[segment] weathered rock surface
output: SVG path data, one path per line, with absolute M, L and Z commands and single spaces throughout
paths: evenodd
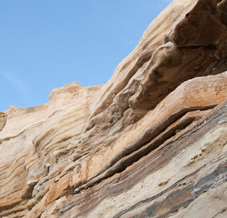
M 227 0 L 174 0 L 149 26 L 135 50 L 119 64 L 110 80 L 105 85 L 85 88 L 75 82 L 51 91 L 49 103 L 30 108 L 11 107 L 0 116 L 0 217 L 52 218 L 57 217 L 69 218 L 74 217 L 178 217 L 227 217 L 227 209 L 227 90 Z
M 0 112 L 0 131 L 3 129 L 6 124 L 7 120 L 7 114 L 2 112 Z

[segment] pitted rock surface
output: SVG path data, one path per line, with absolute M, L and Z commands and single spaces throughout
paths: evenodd
M 49 94 L 49 103 L 29 108 L 11 106 L 5 111 L 0 113 L 0 217 L 9 218 L 23 217 L 28 218 L 65 218 L 148 217 L 226 217 L 227 185 L 227 42 L 227 0 L 174 0 L 148 27 L 135 49 L 117 67 L 107 84 L 85 88 L 76 82 L 54 90 Z

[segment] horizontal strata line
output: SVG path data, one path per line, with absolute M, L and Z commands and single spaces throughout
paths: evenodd
M 99 173 L 88 181 L 87 184 L 83 185 L 83 183 L 80 188 L 78 184 L 73 188 L 78 188 L 78 190 L 86 189 L 98 183 L 102 180 L 112 176 L 117 173 L 119 173 L 126 169 L 129 166 L 136 162 L 143 157 L 147 155 L 152 151 L 157 148 L 165 141 L 169 138 L 170 138 L 174 135 L 171 135 L 167 138 L 165 138 L 154 146 L 155 143 L 148 146 L 150 147 L 143 149 L 144 146 L 148 144 L 156 137 L 167 129 L 170 125 L 174 123 L 185 115 L 186 113 L 197 110 L 199 108 L 187 108 L 180 111 L 176 114 L 172 114 L 172 118 L 171 115 L 170 117 L 167 121 L 166 125 L 160 129 L 159 130 L 156 134 L 152 135 L 153 131 L 151 134 L 152 136 L 147 140 L 143 142 L 141 139 L 140 141 L 130 145 L 111 160 L 106 166 L 101 169 Z M 199 109 L 202 110 L 210 109 L 212 107 L 205 107 L 201 108 L 201 106 Z M 168 123 L 168 120 L 170 120 L 172 119 L 172 123 Z M 144 133 L 145 137 L 150 133 Z M 124 158 L 123 162 L 119 162 Z M 140 145 L 141 140 L 142 142 Z M 138 153 L 139 150 L 139 155 Z
M 211 120 L 218 118 L 216 117 L 220 117 L 218 116 L 223 113 L 223 108 L 225 111 L 225 107 L 223 107 L 223 104 L 219 104 L 221 105 L 218 105 L 214 111 L 215 112 L 210 113 L 208 119 L 207 116 L 205 117 L 204 118 L 201 122 L 197 123 L 195 127 L 192 129 L 190 129 L 190 133 L 191 133 L 195 132 L 195 128 L 196 126 L 196 131 L 200 131 L 198 130 L 204 126 L 204 125 L 208 125 L 208 124 L 213 121 Z M 64 213 L 68 211 L 77 205 L 78 205 L 78 203 L 72 202 L 71 203 L 66 206 L 66 205 L 63 207 L 59 209 L 59 213 L 63 214 Z M 181 134 L 181 139 L 186 133 L 187 135 L 189 131 L 185 132 L 182 136 Z M 79 188 L 81 189 L 80 190 L 84 189 L 86 187 L 84 186 Z M 81 186 L 82 186 L 82 184 L 78 185 Z M 221 111 L 220 109 L 221 107 Z M 215 162 L 214 160 L 213 162 Z M 101 181 L 100 179 L 99 181 Z
M 50 144 L 52 143 L 56 143 L 61 142 L 59 138 L 59 137 L 63 135 L 63 133 L 70 132 L 72 129 L 73 128 L 68 128 L 64 130 L 60 131 L 55 128 L 50 128 L 46 133 L 41 135 L 37 141 L 36 142 L 36 138 L 33 142 L 34 147 L 38 153 L 45 147 Z M 47 136 L 51 135 L 52 133 L 53 137 L 49 138 L 47 142 L 47 139 L 45 143 L 43 143 L 47 137 Z M 71 122 L 66 124 L 60 127 L 62 128 L 66 126 L 71 123 L 74 123 L 74 121 Z M 71 134 L 71 138 L 75 136 L 76 135 Z M 81 118 L 76 120 L 75 121 L 81 120 Z M 76 125 L 80 125 L 83 123 L 80 123 Z M 77 128 L 78 127 L 74 127 L 73 129 L 75 128 Z M 55 133 L 57 134 L 54 134 Z
M 220 156 L 220 157 L 205 164 L 197 170 L 193 172 L 179 180 L 168 188 L 163 191 L 160 193 L 150 198 L 144 200 L 121 212 L 114 216 L 113 218 L 120 218 L 120 217 L 128 212 L 129 212 L 144 204 L 148 203 L 160 197 L 164 194 L 167 193 L 178 186 L 185 180 L 186 180 L 191 177 L 192 177 L 200 171 L 211 164 L 219 161 L 227 156 L 227 151 L 226 153 Z M 198 190 L 196 195 L 191 198 L 186 201 L 188 201 L 187 205 L 184 205 L 184 207 L 187 206 L 193 201 L 197 198 L 203 193 L 208 191 L 212 188 L 214 188 L 221 185 L 226 182 L 227 182 L 227 180 L 226 180 L 222 183 L 220 183 L 213 187 L 213 183 L 210 184 L 205 191 L 203 189 L 202 191 Z M 222 165 L 227 162 L 223 162 L 210 174 L 214 173 L 217 177 L 219 175 L 214 172 Z M 164 217 L 170 213 L 166 213 L 162 215 Z M 193 186 L 193 187 L 197 187 L 196 186 L 198 183 Z M 180 206 L 179 206 L 178 210 L 182 207 Z M 205 174 L 205 176 L 203 178 L 207 176 Z M 227 171 L 226 172 L 227 174 Z
M 116 218 L 120 217 L 125 214 L 125 213 L 130 211 L 141 205 L 149 202 L 154 200 L 158 198 L 164 194 L 170 191 L 174 188 L 178 186 L 178 184 L 183 182 L 184 180 L 189 178 L 200 171 L 201 170 L 207 166 L 208 166 L 212 163 L 218 162 L 219 161 L 227 156 L 227 152 L 222 155 L 214 160 L 213 160 L 210 162 L 205 164 L 195 171 L 179 180 L 168 188 L 164 190 L 158 194 L 150 198 L 144 200 L 134 205 L 128 209 L 121 212 L 117 215 L 112 218 Z M 78 202 L 73 202 L 69 204 L 63 208 L 62 207 L 59 211 L 60 214 L 63 214 L 67 212 L 73 208 L 74 207 L 78 205 Z
M 202 120 L 197 123 L 196 124 L 194 127 L 186 132 L 185 132 L 176 140 L 180 140 L 183 137 L 187 137 L 187 135 L 190 135 L 198 131 L 205 126 L 209 125 L 209 124 L 220 117 L 220 114 L 226 113 L 227 111 L 226 112 L 225 102 L 220 104 L 217 107 L 209 113 L 209 116 L 205 116 Z M 61 207 L 61 212 L 64 213 L 64 212 L 69 210 L 78 204 L 72 203 L 71 203 L 70 207 L 68 204 L 64 209 L 62 208 Z M 222 125 L 226 123 L 226 120 L 220 124 L 217 125 Z M 208 165 L 217 161 L 217 159 L 209 163 L 208 164 Z M 80 186 L 80 190 L 78 189 L 79 191 L 85 188 L 85 186 L 81 187 Z M 166 144 L 167 147 L 169 143 L 171 143 L 173 142 L 168 142 L 168 144 Z M 220 157 L 224 157 L 224 155 Z M 209 131 L 209 127 L 208 130 L 206 131 Z M 217 122 L 215 123 L 220 123 L 218 122 Z M 82 186 L 81 183 L 80 185 Z M 99 181 L 101 181 L 100 179 Z
M 166 133 L 165 130 L 163 136 L 162 133 L 164 132 L 162 132 L 158 135 L 150 142 L 138 149 L 128 155 L 127 155 L 122 158 L 108 170 L 107 175 L 104 176 L 104 178 L 107 178 L 113 174 L 116 174 L 113 172 L 115 167 L 115 169 L 118 169 L 122 168 L 121 172 L 129 166 L 141 159 L 142 157 L 146 156 L 152 151 L 157 148 L 170 138 L 175 135 L 175 130 L 177 130 L 179 126 L 177 125 L 167 131 Z M 184 129 L 185 128 L 191 124 L 194 121 L 195 117 L 191 117 L 187 120 L 186 118 L 185 122 L 180 124 L 181 128 L 183 124 Z M 119 169 L 116 173 L 120 172 Z M 156 137 L 160 137 L 156 139 L 155 140 Z
M 27 208 L 25 202 L 26 204 L 26 200 L 22 205 L 18 205 L 18 208 L 16 204 L 13 208 L 12 208 L 8 210 L 2 211 L 0 211 L 0 217 L 8 216 L 9 215 L 13 213 L 16 213 L 21 212 L 25 210 Z M 24 216 L 24 215 L 22 216 L 20 217 L 25 217 Z M 18 216 L 15 217 L 19 217 L 21 216 Z M 21 200 L 20 204 L 22 202 Z
M 140 138 L 140 140 L 138 140 L 131 144 L 127 146 L 124 150 L 120 152 L 120 154 L 115 156 L 110 162 L 110 163 L 103 167 L 98 174 L 98 175 L 105 171 L 112 166 L 119 160 L 125 156 L 126 156 L 139 149 L 148 143 L 161 133 L 165 131 L 169 126 L 178 120 L 182 117 L 187 113 L 193 111 L 200 110 L 204 110 L 211 109 L 217 105 L 213 106 L 203 107 L 187 108 L 184 108 L 176 114 L 175 113 L 171 114 L 165 122 L 160 128 L 151 131 L 150 133 L 150 128 L 144 132 Z
M 21 201 L 18 201 L 12 204 L 3 206 L 0 206 L 0 210 L 2 211 L 11 209 L 20 204 L 23 200 L 19 200 Z
M 6 137 L 4 138 L 0 138 L 0 144 L 1 146 L 2 142 L 11 140 L 12 139 L 16 138 L 20 135 L 24 133 L 24 132 L 33 128 L 37 126 L 42 124 L 43 123 L 45 122 L 43 121 L 36 123 L 31 126 L 28 127 L 22 130 L 22 131 L 15 135 Z

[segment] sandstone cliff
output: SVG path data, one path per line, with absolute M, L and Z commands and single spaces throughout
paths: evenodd
M 104 85 L 85 88 L 75 82 L 54 90 L 50 93 L 49 103 L 29 108 L 10 107 L 7 111 L 0 113 L 0 217 L 52 218 L 91 217 L 107 218 L 112 217 L 214 217 L 218 218 L 227 217 L 227 68 L 227 0 L 174 0 L 149 26 L 134 51 L 119 64 L 108 82 Z

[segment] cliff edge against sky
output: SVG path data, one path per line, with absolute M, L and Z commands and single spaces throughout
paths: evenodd
M 84 87 L 75 82 L 53 90 L 50 94 L 49 103 L 29 108 L 20 108 L 12 106 L 5 112 L 0 113 L 0 217 L 14 218 L 18 217 L 35 218 L 110 217 L 169 217 L 173 218 L 188 217 L 227 217 L 227 71 L 227 0 L 174 0 L 148 27 L 136 48 L 117 67 L 107 84 L 93 87 Z

